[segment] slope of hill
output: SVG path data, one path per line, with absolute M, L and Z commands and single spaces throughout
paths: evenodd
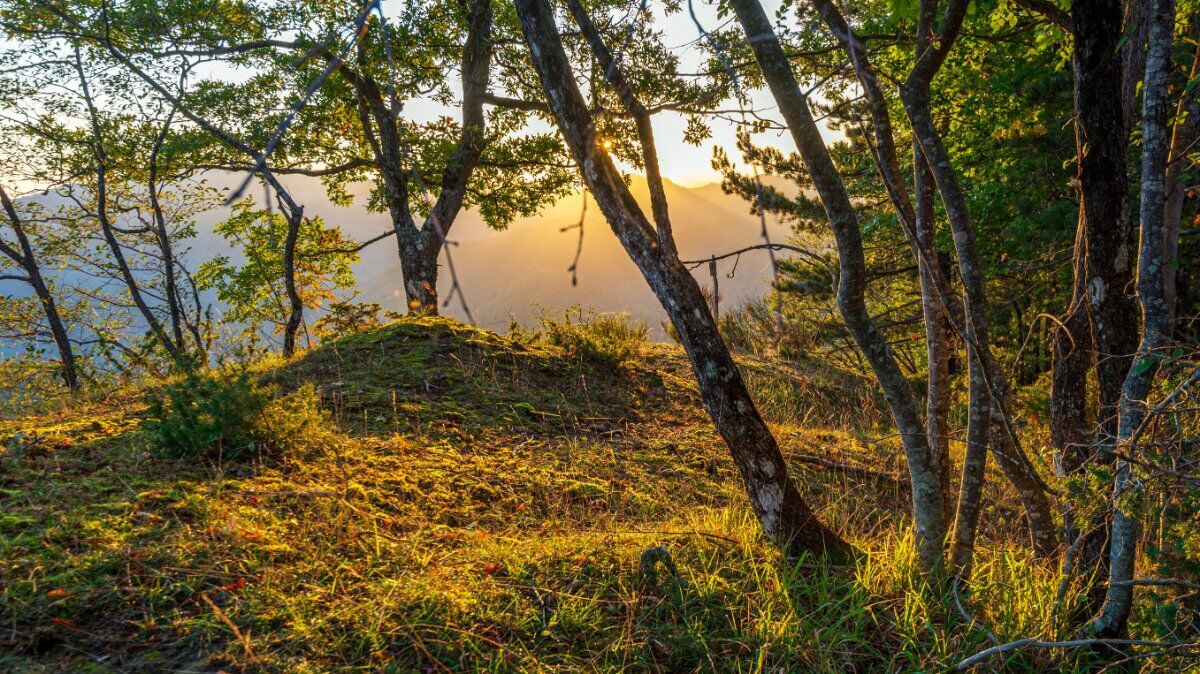
M 855 568 L 782 561 L 748 514 L 739 480 L 699 404 L 687 363 L 672 344 L 646 344 L 641 354 L 619 367 L 582 360 L 527 333 L 506 337 L 444 319 L 420 319 L 337 340 L 286 363 L 262 366 L 256 375 L 277 387 L 289 418 L 267 419 L 284 427 L 303 417 L 310 423 L 258 460 L 210 462 L 163 458 L 143 426 L 147 412 L 138 392 L 0 425 L 0 670 L 38 672 L 595 671 L 905 671 L 938 669 L 990 644 L 980 630 L 955 621 L 947 600 L 919 588 L 905 531 L 907 507 L 898 451 L 886 441 L 863 442 L 878 416 L 864 410 L 862 381 L 815 365 L 790 370 L 775 362 L 742 361 L 801 485 L 822 516 L 869 553 Z M 1050 596 L 1055 573 L 1029 564 L 1013 529 L 995 528 L 987 536 L 1011 542 L 981 549 L 971 600 L 1002 638 L 1029 633 L 1045 616 L 1032 600 L 1015 613 L 1013 595 Z M 1045 650 L 1014 657 L 1025 669 L 1059 669 L 1059 654 Z M 806 406 L 831 423 L 849 409 L 852 426 L 795 427 Z M 1000 596 L 1006 611 L 989 615 L 989 599 Z

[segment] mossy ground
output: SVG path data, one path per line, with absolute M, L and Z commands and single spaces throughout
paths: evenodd
M 289 363 L 263 365 L 259 376 L 286 392 L 312 381 L 329 416 L 301 446 L 282 455 L 226 465 L 160 459 L 139 428 L 146 409 L 139 391 L 2 424 L 0 458 L 0 670 L 7 671 L 694 671 L 938 671 L 991 644 L 982 630 L 963 621 L 949 598 L 919 586 L 905 533 L 906 487 L 795 462 L 795 477 L 825 519 L 869 553 L 855 568 L 786 561 L 757 532 L 734 469 L 701 407 L 683 353 L 672 345 L 647 344 L 641 355 L 619 367 L 578 361 L 526 334 L 509 338 L 442 319 L 410 319 L 322 346 Z M 744 365 L 789 457 L 824 457 L 899 476 L 902 456 L 880 427 L 874 405 L 848 375 L 797 372 L 750 359 Z M 1001 638 L 1026 636 L 1048 625 L 1057 574 L 1028 560 L 1011 508 L 994 499 L 970 606 Z M 1060 653 L 1031 650 L 988 663 L 1023 670 L 1067 666 Z

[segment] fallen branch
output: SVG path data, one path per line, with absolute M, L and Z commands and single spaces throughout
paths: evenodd
M 1098 638 L 1061 641 L 1042 641 L 1032 638 L 1027 638 L 995 646 L 980 652 L 962 661 L 954 668 L 958 671 L 964 671 L 979 664 L 991 656 L 1024 648 L 1067 648 L 1088 647 L 1100 645 L 1117 646 L 1196 647 L 1200 650 L 1200 643 L 1192 644 L 1177 642 L 1169 642 L 1128 639 L 1106 639 Z

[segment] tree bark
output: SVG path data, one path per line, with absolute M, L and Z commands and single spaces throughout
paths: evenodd
M 1032 464 L 1018 445 L 1006 404 L 1007 384 L 991 353 L 984 276 L 970 214 L 958 177 L 931 115 L 930 90 L 932 78 L 951 49 L 966 13 L 967 0 L 951 0 L 946 8 L 936 40 L 917 60 L 908 78 L 900 87 L 901 99 L 926 161 L 934 176 L 951 227 L 965 293 L 965 335 L 971 339 L 978 354 L 981 367 L 975 373 L 985 381 L 977 381 L 976 386 L 984 389 L 991 397 L 991 413 L 1002 431 L 992 437 L 992 451 L 1005 475 L 1018 491 L 1026 511 L 1034 550 L 1039 557 L 1048 558 L 1057 554 L 1059 538 L 1045 486 Z
M 487 143 L 484 103 L 489 82 L 492 53 L 492 12 L 490 0 L 473 0 L 469 6 L 469 28 L 462 55 L 462 125 L 459 141 L 441 176 L 438 197 L 422 225 L 418 227 L 413 217 L 409 181 L 420 178 L 407 165 L 405 144 L 399 127 L 397 113 L 373 78 L 366 74 L 344 67 L 339 70 L 356 91 L 360 124 L 372 150 L 374 161 L 388 193 L 388 209 L 396 235 L 409 313 L 413 315 L 438 315 L 437 260 L 452 226 L 463 205 L 470 179 L 481 158 Z M 359 63 L 366 66 L 365 52 L 360 48 Z
M 296 283 L 297 272 L 295 262 L 299 232 L 303 219 L 303 207 L 290 210 L 286 215 L 288 228 L 284 244 L 282 264 L 286 297 L 288 301 L 289 315 L 285 324 L 283 348 L 283 356 L 290 359 L 295 353 L 296 339 L 303 322 L 303 302 Z
M 758 413 L 710 312 L 700 288 L 676 256 L 665 254 L 652 227 L 626 187 L 610 157 L 597 141 L 593 119 L 577 86 L 549 6 L 545 0 L 516 0 L 517 13 L 533 62 L 559 128 L 580 169 L 585 182 L 619 240 L 650 285 L 677 330 L 697 378 L 707 410 L 726 443 L 741 474 L 755 514 L 766 534 L 790 554 L 812 553 L 842 560 L 856 555 L 854 549 L 818 520 L 788 477 L 786 463 L 770 431 Z
M 1187 191 L 1182 179 L 1188 164 L 1188 155 L 1200 136 L 1200 99 L 1194 87 L 1184 89 L 1178 104 L 1177 120 L 1172 137 L 1166 177 L 1163 271 L 1164 275 L 1164 293 L 1171 320 L 1174 323 L 1177 293 L 1178 241 L 1184 200 Z M 1200 75 L 1200 11 L 1189 15 L 1188 30 L 1190 37 L 1198 46 L 1194 51 L 1187 81 L 1193 83 Z
M 1141 338 L 1137 353 L 1122 385 L 1117 432 L 1118 447 L 1125 453 L 1136 453 L 1137 436 L 1147 415 L 1147 400 L 1163 352 L 1170 344 L 1172 327 L 1171 314 L 1166 301 L 1163 265 L 1167 163 L 1170 149 L 1168 125 L 1170 110 L 1169 79 L 1175 9 L 1173 0 L 1153 0 L 1150 13 L 1142 123 L 1143 138 L 1139 257 L 1136 288 L 1142 316 Z M 1132 579 L 1135 565 L 1138 522 L 1122 499 L 1131 487 L 1132 467 L 1127 461 L 1117 458 L 1113 491 L 1114 512 L 1110 537 L 1109 582 L 1105 602 L 1092 630 L 1099 637 L 1118 637 L 1126 632 L 1133 599 Z
M 69 390 L 76 393 L 82 385 L 69 335 L 60 316 L 55 300 L 42 275 L 36 255 L 15 206 L 4 189 L 0 185 L 0 201 L 16 237 L 18 249 L 0 240 L 0 251 L 23 269 L 26 275 L 26 280 L 33 289 L 40 303 L 59 354 L 63 379 Z
M 1125 104 L 1114 105 L 1114 99 L 1124 101 L 1130 72 L 1139 68 L 1122 62 L 1138 54 L 1141 46 L 1131 45 L 1123 60 L 1122 51 L 1124 8 L 1121 0 L 1076 0 L 1071 7 L 1075 36 L 1073 53 L 1074 105 L 1081 211 L 1086 233 L 1087 259 L 1083 284 L 1090 311 L 1099 385 L 1099 419 L 1102 432 L 1110 440 L 1116 431 L 1116 413 L 1122 384 L 1137 343 L 1137 325 L 1128 318 L 1136 314 L 1136 307 L 1128 290 L 1131 286 L 1133 265 L 1129 211 L 1126 195 L 1128 187 L 1126 154 L 1128 146 L 1131 114 Z
M 867 310 L 865 302 L 866 271 L 861 233 L 853 206 L 825 145 L 769 19 L 758 0 L 733 0 L 732 5 L 746 35 L 753 37 L 750 41 L 754 54 L 802 157 L 831 224 L 839 254 L 838 304 L 845 324 L 869 363 L 883 390 L 904 448 L 911 480 L 916 543 L 921 565 L 928 572 L 939 569 L 943 562 L 943 549 L 947 526 L 945 519 L 944 491 L 922 419 L 913 396 L 889 346 Z M 843 39 L 849 39 L 849 31 L 842 31 Z

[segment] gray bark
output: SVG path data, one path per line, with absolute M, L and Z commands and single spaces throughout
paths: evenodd
M 1143 99 L 1142 130 L 1143 134 L 1139 257 L 1136 288 L 1142 316 L 1142 333 L 1137 353 L 1122 386 L 1116 442 L 1122 452 L 1135 453 L 1137 437 L 1147 413 L 1146 400 L 1158 368 L 1158 360 L 1170 343 L 1172 324 L 1165 294 L 1163 264 L 1167 162 L 1169 153 L 1168 124 L 1170 112 L 1169 79 L 1175 8 L 1173 0 L 1153 0 L 1149 18 L 1149 33 Z M 1105 603 L 1092 629 L 1099 637 L 1116 637 L 1126 633 L 1133 597 L 1132 581 L 1136 557 L 1138 521 L 1121 500 L 1131 485 L 1132 467 L 1125 460 L 1117 458 L 1113 489 L 1114 511 L 1110 537 L 1109 582 Z
M 965 336 L 969 336 L 978 353 L 981 366 L 977 374 L 985 380 L 975 382 L 991 396 L 991 412 L 999 430 L 992 439 L 992 450 L 1002 471 L 1018 492 L 1026 511 L 1035 554 L 1044 558 L 1057 555 L 1059 538 L 1045 485 L 1019 444 L 1007 410 L 1007 384 L 991 353 L 987 316 L 986 289 L 972 221 L 961 185 L 931 114 L 930 89 L 932 79 L 952 47 L 966 12 L 968 0 L 952 0 L 947 6 L 938 30 L 938 38 L 918 59 L 909 76 L 900 89 L 901 99 L 923 154 L 934 176 L 952 231 L 965 293 Z
M 597 140 L 594 122 L 575 81 L 547 0 L 516 0 L 516 6 L 524 38 L 556 122 L 581 171 L 582 177 L 610 226 L 666 310 L 692 365 L 706 408 L 725 441 L 740 472 L 754 512 L 765 533 L 791 554 L 813 553 L 843 560 L 854 556 L 856 551 L 817 519 L 788 476 L 786 462 L 747 391 L 739 371 L 721 337 L 698 284 L 675 255 L 667 254 L 659 244 L 658 236 L 629 191 L 612 161 Z
M 72 346 L 54 298 L 42 275 L 36 254 L 25 230 L 21 219 L 6 191 L 0 186 L 0 201 L 17 240 L 16 249 L 0 239 L 0 252 L 6 255 L 25 272 L 25 280 L 33 289 L 39 301 L 58 352 L 64 382 L 72 392 L 79 390 L 82 386 Z
M 846 326 L 869 363 L 883 390 L 904 448 L 911 480 L 916 542 L 920 562 L 925 570 L 932 571 L 941 567 L 946 529 L 943 486 L 915 400 L 889 346 L 867 310 L 865 302 L 866 273 L 861 233 L 855 211 L 808 107 L 807 97 L 801 91 L 769 19 L 758 0 L 734 0 L 732 4 L 746 35 L 753 37 L 750 41 L 754 54 L 806 166 L 833 229 L 839 256 L 838 305 Z M 841 39 L 853 39 L 848 30 L 842 30 Z M 890 142 L 891 133 L 883 133 L 884 137 Z

